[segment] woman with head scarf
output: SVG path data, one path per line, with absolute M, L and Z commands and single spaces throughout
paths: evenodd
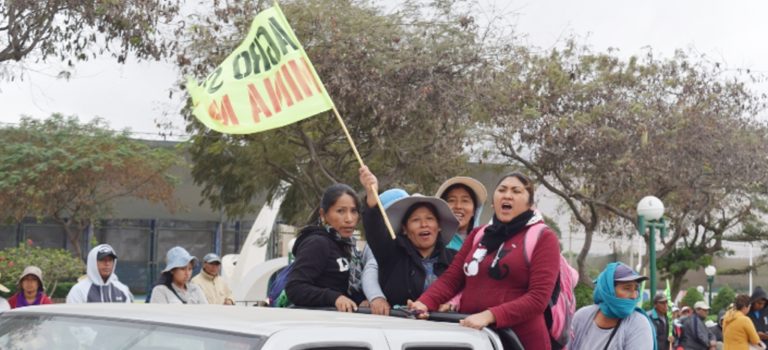
M 406 305 L 407 301 L 417 298 L 447 269 L 453 255 L 445 246 L 457 230 L 458 222 L 446 203 L 439 198 L 416 195 L 401 198 L 393 202 L 385 211 L 396 235 L 394 240 L 390 237 L 375 199 L 374 188 L 378 188 L 378 181 L 366 166 L 360 168 L 360 180 L 367 193 L 366 207 L 363 212 L 363 223 L 368 243 L 378 263 L 380 284 L 388 302 L 393 305 Z
M 51 304 L 52 302 L 48 296 L 44 292 L 44 284 L 42 276 L 42 271 L 37 266 L 27 266 L 22 273 L 17 284 L 18 290 L 15 294 L 10 297 L 9 304 L 12 309 L 33 305 Z
M 343 312 L 352 312 L 357 310 L 357 306 L 363 299 L 360 282 L 362 266 L 353 236 L 359 220 L 359 202 L 353 189 L 346 184 L 334 184 L 326 189 L 322 197 L 319 211 L 320 225 L 312 225 L 302 228 L 291 250 L 295 258 L 286 284 L 285 291 L 289 301 L 298 306 L 317 307 L 332 306 Z
M 196 262 L 197 258 L 189 254 L 187 250 L 179 246 L 169 249 L 166 255 L 166 266 L 161 275 L 161 283 L 155 286 L 152 290 L 149 303 L 178 304 L 206 304 L 208 303 L 205 295 L 201 288 L 195 284 L 189 282 L 192 276 L 192 272 Z
M 637 306 L 639 299 L 639 283 L 649 278 L 638 274 L 628 266 L 620 262 L 609 263 L 598 277 L 593 294 L 594 305 L 586 306 L 578 310 L 574 316 L 573 323 L 574 338 L 569 345 L 569 349 L 576 350 L 584 349 L 621 350 L 655 350 L 657 346 L 653 324 L 644 311 Z
M 523 250 L 525 237 L 531 227 L 543 224 L 543 218 L 531 209 L 534 202 L 533 182 L 521 173 L 511 173 L 502 177 L 495 188 L 493 195 L 493 224 L 476 228 L 466 239 L 473 244 L 464 244 L 445 273 L 415 302 L 408 306 L 422 313 L 425 318 L 426 312 L 435 310 L 463 289 L 458 312 L 472 314 L 461 321 L 461 325 L 477 329 L 494 324 L 498 328 L 511 328 L 518 336 L 525 349 L 551 349 L 550 335 L 545 321 L 544 312 L 552 296 L 559 269 L 560 258 L 558 238 L 549 227 L 541 227 L 535 247 L 531 253 L 531 259 L 527 260 Z
M 487 195 L 487 191 L 482 183 L 471 177 L 458 176 L 446 180 L 438 189 L 435 196 L 441 198 L 447 203 L 459 222 L 459 227 L 447 246 L 447 248 L 458 252 L 463 244 L 464 240 L 471 231 L 480 224 L 480 217 Z

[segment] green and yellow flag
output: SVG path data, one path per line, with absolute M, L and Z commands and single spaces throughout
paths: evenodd
M 200 84 L 192 78 L 188 79 L 187 88 L 193 101 L 193 115 L 209 128 L 223 133 L 236 134 L 255 133 L 288 125 L 333 108 L 333 104 L 309 59 L 279 7 L 275 6 L 259 13 L 252 22 L 250 30 L 244 41 Z
M 673 303 L 671 295 L 671 291 L 670 284 L 668 279 L 666 279 L 666 283 L 665 296 L 667 298 L 668 308 L 667 315 L 667 319 L 670 324 L 668 326 L 668 335 L 670 338 L 673 334 L 673 326 L 671 323 L 673 318 L 672 315 L 672 309 Z

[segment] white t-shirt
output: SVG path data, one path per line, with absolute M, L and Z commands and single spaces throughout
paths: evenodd
M 7 311 L 11 309 L 9 304 L 6 299 L 5 299 L 2 297 L 0 297 L 0 312 Z
M 651 324 L 646 315 L 638 312 L 634 312 L 629 316 L 622 320 L 620 325 L 609 345 L 608 350 L 653 350 L 655 336 Z M 576 312 L 573 319 L 574 339 L 569 345 L 569 349 L 574 350 L 604 350 L 613 329 L 602 329 L 595 324 L 594 319 L 599 308 L 597 305 L 584 306 Z

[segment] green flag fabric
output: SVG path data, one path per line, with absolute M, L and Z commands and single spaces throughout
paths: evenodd
M 200 84 L 188 77 L 187 88 L 193 101 L 193 115 L 210 129 L 229 134 L 244 134 L 255 133 L 291 124 L 333 108 L 333 103 L 304 50 L 279 7 L 276 5 L 259 13 L 254 19 L 245 40 Z

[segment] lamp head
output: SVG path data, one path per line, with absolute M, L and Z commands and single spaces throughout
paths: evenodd
M 646 196 L 639 201 L 637 207 L 637 215 L 642 216 L 647 220 L 658 220 L 663 216 L 664 212 L 664 206 L 660 199 L 654 196 Z

